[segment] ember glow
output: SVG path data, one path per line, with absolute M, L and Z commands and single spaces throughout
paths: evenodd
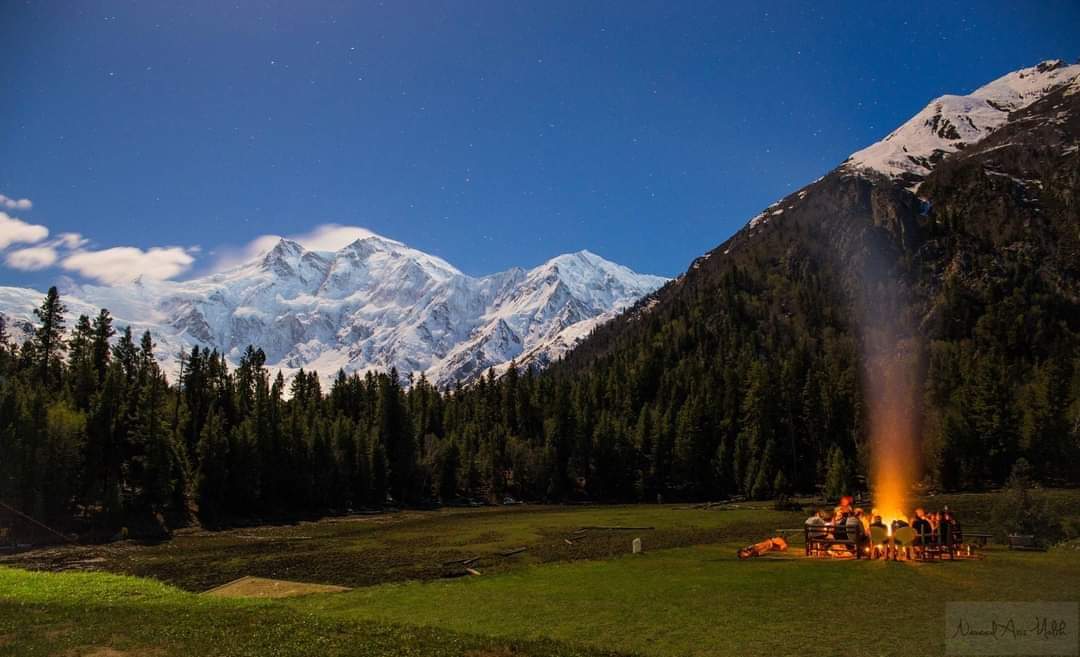
M 917 351 L 911 343 L 889 341 L 883 348 L 868 349 L 864 383 L 870 415 L 871 485 L 874 503 L 887 526 L 900 517 L 907 520 L 910 509 L 908 497 L 919 470 L 917 439 L 918 413 L 916 390 Z

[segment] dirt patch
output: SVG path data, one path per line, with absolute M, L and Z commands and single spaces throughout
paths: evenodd
M 496 648 L 492 648 L 479 650 L 469 650 L 464 653 L 464 657 L 519 657 L 523 654 L 513 650 L 508 647 L 500 647 Z
M 254 577 L 244 577 L 206 591 L 205 595 L 220 597 L 282 598 L 319 593 L 328 593 L 348 591 L 347 587 Z
M 101 647 L 90 646 L 84 647 L 74 648 L 63 653 L 63 657 L 159 657 L 165 653 L 159 648 L 146 648 L 118 649 L 111 647 Z

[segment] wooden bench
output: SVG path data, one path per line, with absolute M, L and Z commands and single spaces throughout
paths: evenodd
M 1008 549 L 1013 550 L 1040 551 L 1043 549 L 1036 544 L 1034 535 L 1024 535 L 1010 534 L 1008 537 Z
M 835 527 L 828 525 L 804 525 L 805 545 L 805 556 L 819 556 L 828 555 L 831 548 L 837 545 L 841 545 L 854 555 L 856 559 L 860 559 L 862 555 L 861 548 L 864 540 L 861 524 L 857 525 Z

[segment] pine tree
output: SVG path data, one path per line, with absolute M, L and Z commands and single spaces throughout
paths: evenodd
M 0 376 L 7 371 L 13 349 L 10 341 L 10 337 L 7 328 L 7 319 L 0 313 Z
M 49 288 L 47 294 L 40 307 L 33 311 L 41 325 L 35 330 L 34 347 L 34 354 L 38 364 L 40 382 L 48 387 L 54 386 L 59 379 L 60 355 L 64 349 L 64 332 L 66 307 L 61 301 L 57 288 L 54 286 Z
M 415 444 L 410 420 L 403 402 L 397 369 L 392 369 L 389 375 L 379 376 L 377 419 L 375 427 L 375 438 L 385 451 L 387 463 L 389 492 L 399 502 L 413 501 L 414 497 L 413 471 L 415 463 Z
M 839 446 L 834 445 L 829 452 L 828 469 L 825 480 L 824 493 L 828 499 L 838 499 L 852 490 L 852 469 L 849 461 Z
M 177 499 L 177 487 L 182 485 L 181 458 L 173 441 L 174 432 L 170 429 L 166 409 L 167 383 L 153 356 L 153 344 L 150 333 L 146 332 L 142 339 L 139 355 L 140 371 L 132 422 L 132 442 L 138 447 L 139 479 L 137 484 L 140 494 L 139 504 L 144 508 L 155 511 L 167 510 Z
M 1068 411 L 1068 379 L 1066 370 L 1058 360 L 1052 359 L 1036 369 L 1019 398 L 1020 434 L 1021 448 L 1028 456 L 1028 460 L 1034 464 L 1035 471 L 1044 479 L 1055 478 L 1061 480 L 1067 478 L 1070 464 L 1078 454 L 1076 448 L 1070 441 L 1067 417 Z
M 204 521 L 213 522 L 219 520 L 223 517 L 228 504 L 229 481 L 228 462 L 228 443 L 221 413 L 212 410 L 200 436 L 199 445 L 198 501 L 200 515 Z
M 101 383 L 104 379 L 109 365 L 110 349 L 110 340 L 116 334 L 112 326 L 112 318 L 108 310 L 102 308 L 99 313 L 94 319 L 92 329 L 91 349 L 93 366 Z
M 438 493 L 439 499 L 445 503 L 457 498 L 458 482 L 458 470 L 460 466 L 460 451 L 454 439 L 448 439 L 441 452 L 441 457 L 439 462 Z
M 372 441 L 370 458 L 371 484 L 369 499 L 372 504 L 379 506 L 385 505 L 388 489 L 387 456 L 383 441 L 376 437 Z
M 755 478 L 748 495 L 753 499 L 767 499 L 773 495 L 772 485 L 778 472 L 776 464 L 776 441 L 770 438 L 762 451 Z
M 126 379 L 129 383 L 134 381 L 138 373 L 138 351 L 133 339 L 131 327 L 127 325 L 120 334 L 120 338 L 112 348 L 112 359 L 118 362 L 121 367 Z
M 968 421 L 980 445 L 969 453 L 972 457 L 985 454 L 986 468 L 972 474 L 977 478 L 988 477 L 997 482 L 1003 482 L 1017 456 L 1019 439 L 1013 410 L 1012 395 L 1001 356 L 992 355 L 980 359 L 976 365 L 971 395 L 968 404 Z
M 85 315 L 81 315 L 78 319 L 68 342 L 68 386 L 78 408 L 84 410 L 88 408 L 92 396 L 96 391 L 99 381 L 97 374 L 94 370 L 92 355 L 92 329 L 89 318 Z
M 109 368 L 100 390 L 91 404 L 87 426 L 86 467 L 88 475 L 83 487 L 84 495 L 89 506 L 101 506 L 104 523 L 111 524 L 117 522 L 123 513 L 122 492 L 124 485 L 124 444 L 126 438 L 125 385 L 123 372 L 117 364 Z
M 80 484 L 84 476 L 82 458 L 85 444 L 86 428 L 86 416 L 80 411 L 71 407 L 66 401 L 57 401 L 48 405 L 45 415 L 45 443 L 38 453 L 41 487 L 44 500 L 44 518 L 64 518 L 69 516 L 79 491 Z
M 757 487 L 760 494 L 765 494 L 775 472 L 760 472 L 764 448 L 772 441 L 775 453 L 775 420 L 769 373 L 765 364 L 759 361 L 754 361 L 747 376 L 746 392 L 742 404 L 742 422 L 736 445 L 734 473 L 745 494 L 752 496 L 759 479 L 764 483 Z

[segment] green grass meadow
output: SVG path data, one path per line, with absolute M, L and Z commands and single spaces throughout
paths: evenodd
M 267 576 L 350 585 L 348 571 L 371 553 L 383 565 L 396 545 L 401 563 L 419 563 L 418 569 L 398 568 L 378 582 L 348 591 L 275 600 L 219 598 L 196 594 L 193 555 L 161 545 L 116 547 L 117 553 L 94 564 L 115 572 L 45 572 L 26 569 L 64 562 L 59 556 L 33 561 L 33 552 L 0 567 L 0 656 L 131 657 L 137 655 L 171 656 L 446 655 L 492 656 L 633 654 L 654 656 L 755 655 L 944 655 L 944 608 L 948 600 L 1074 601 L 1080 598 L 1080 552 L 1070 545 L 1045 552 L 1015 552 L 991 547 L 980 560 L 925 563 L 804 559 L 801 547 L 740 562 L 734 552 L 751 539 L 792 524 L 801 515 L 761 509 L 714 510 L 645 506 L 459 511 L 406 515 L 369 523 L 321 522 L 260 531 L 273 538 L 255 541 L 298 552 L 286 561 L 274 561 L 274 550 L 263 550 L 250 560 Z M 230 553 L 251 542 L 249 529 L 188 539 L 200 545 L 206 581 L 216 581 L 243 570 L 242 557 Z M 474 555 L 480 576 L 449 577 L 440 560 L 452 555 Z M 278 573 L 273 564 L 296 564 L 297 557 L 341 563 Z M 987 497 L 954 499 L 951 504 L 976 519 Z M 579 532 L 585 526 L 653 527 L 649 530 Z M 629 555 L 629 541 L 637 534 L 645 540 L 645 554 Z M 514 546 L 528 546 L 526 553 L 504 558 L 498 552 Z M 144 576 L 114 574 L 139 568 Z M 407 572 L 429 573 L 427 577 L 400 577 Z M 86 553 L 72 547 L 73 554 L 84 561 Z
M 570 643 L 661 656 L 692 655 L 836 655 L 850 642 L 856 654 L 905 655 L 943 654 L 944 648 L 944 608 L 947 600 L 1075 600 L 1080 590 L 1080 554 L 1064 551 L 1025 553 L 994 551 L 985 560 L 948 563 L 861 562 L 808 560 L 798 555 L 773 555 L 741 563 L 734 557 L 735 544 L 676 549 L 604 560 L 537 566 L 493 577 L 451 581 L 384 585 L 331 596 L 313 596 L 289 601 L 288 606 L 327 617 L 416 624 L 488 636 L 523 638 L 547 637 Z

